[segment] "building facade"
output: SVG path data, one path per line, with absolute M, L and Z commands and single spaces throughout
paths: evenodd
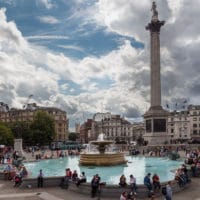
M 119 115 L 114 115 L 110 113 L 96 113 L 93 117 L 93 119 L 89 119 L 80 126 L 80 141 L 83 143 L 87 143 L 92 140 L 96 140 L 99 134 L 102 133 L 106 134 L 107 139 L 116 141 L 121 142 L 123 141 L 128 144 L 132 141 L 136 141 L 140 138 L 143 138 L 146 142 L 145 137 L 145 122 L 131 123 Z M 159 145 L 160 144 L 171 144 L 196 140 L 200 141 L 200 105 L 189 105 L 186 110 L 168 112 L 169 114 L 167 118 L 167 122 L 166 126 L 167 130 L 167 135 L 166 140 L 160 141 Z
M 200 105 L 189 105 L 187 108 L 187 110 L 181 111 L 174 111 L 169 113 L 167 126 L 168 134 L 170 139 L 169 142 L 171 143 L 180 142 L 189 141 L 193 140 L 200 141 Z
M 96 113 L 93 117 L 93 119 L 89 119 L 81 125 L 80 132 L 80 139 L 83 143 L 87 143 L 92 140 L 96 140 L 99 134 L 101 133 L 105 134 L 106 138 L 110 140 L 113 140 L 117 142 L 123 142 L 128 144 L 129 143 L 138 139 L 138 137 L 143 137 L 145 131 L 144 127 L 144 123 L 131 123 L 119 115 L 114 115 L 110 113 Z
M 92 140 L 94 139 L 92 135 L 91 136 L 91 132 L 93 121 L 92 119 L 87 119 L 87 121 L 83 123 L 80 127 L 79 138 L 80 143 L 87 143 Z
M 26 108 L 24 109 L 20 109 L 12 108 L 8 110 L 1 109 L 0 112 L 0 121 L 3 122 L 9 123 L 18 122 L 24 122 L 29 124 L 33 121 L 35 113 L 38 111 L 43 111 L 49 114 L 54 120 L 55 126 L 55 130 L 56 136 L 54 140 L 57 141 L 63 141 L 67 140 L 68 136 L 68 127 L 69 121 L 68 121 L 66 112 L 61 110 L 57 108 L 51 107 L 44 107 L 38 106 L 34 103 L 32 104 L 28 104 Z
M 200 105 L 189 105 L 188 108 L 189 122 L 191 139 L 193 140 L 197 140 L 200 141 Z
M 191 139 L 191 130 L 190 121 L 190 117 L 188 113 L 188 111 L 184 111 L 176 112 L 178 111 L 174 111 L 169 114 L 167 122 L 167 127 L 169 139 L 168 143 L 172 143 L 181 142 L 187 141 Z

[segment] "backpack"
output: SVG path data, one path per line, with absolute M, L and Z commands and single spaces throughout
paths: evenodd
M 162 187 L 161 191 L 164 196 L 167 194 L 166 186 Z

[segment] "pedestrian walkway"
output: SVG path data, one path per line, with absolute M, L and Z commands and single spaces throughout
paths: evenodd
M 25 189 L 15 188 L 13 187 L 13 183 L 10 181 L 0 181 L 0 200 L 14 200 L 12 199 L 19 200 L 64 200 L 68 199 L 79 200 L 88 200 L 93 199 L 89 196 L 86 196 L 81 194 L 72 192 L 68 190 L 62 189 L 60 187 L 42 188 L 37 189 L 29 188 Z M 193 178 L 190 186 L 183 191 L 180 192 L 173 195 L 173 200 L 200 200 L 200 195 L 199 191 L 200 185 L 200 179 L 198 178 Z M 117 200 L 120 198 L 100 198 L 103 200 Z M 158 197 L 160 198 L 156 198 L 156 200 L 163 200 L 163 197 Z

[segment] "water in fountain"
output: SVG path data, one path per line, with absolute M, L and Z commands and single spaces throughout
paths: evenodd
M 105 139 L 105 134 L 101 133 L 101 135 L 100 133 L 97 139 L 97 141 L 104 141 L 105 140 L 104 137 Z

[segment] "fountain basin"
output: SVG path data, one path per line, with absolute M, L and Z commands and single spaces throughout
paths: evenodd
M 125 159 L 128 160 L 127 164 L 111 166 L 85 166 L 79 164 L 80 156 L 69 156 L 64 158 L 56 159 L 50 159 L 42 160 L 38 162 L 25 162 L 23 163 L 27 169 L 30 173 L 29 176 L 33 178 L 37 178 L 39 169 L 43 169 L 45 177 L 49 177 L 54 176 L 56 177 L 65 175 L 65 169 L 69 167 L 72 171 L 77 169 L 78 174 L 82 174 L 80 173 L 84 171 L 87 177 L 87 181 L 90 183 L 94 175 L 98 173 L 101 177 L 101 181 L 113 185 L 118 185 L 120 177 L 123 173 L 127 177 L 127 181 L 130 174 L 133 174 L 136 178 L 138 184 L 143 184 L 144 176 L 148 173 L 152 174 L 157 173 L 160 177 L 160 182 L 165 182 L 174 179 L 174 171 L 184 163 L 184 160 L 179 160 L 173 161 L 165 157 L 157 158 L 159 157 L 147 157 L 137 156 L 139 157 L 131 156 L 125 156 Z
M 118 153 L 111 153 L 101 154 L 84 153 L 80 154 L 80 158 L 79 163 L 80 165 L 91 166 L 111 166 L 115 165 L 126 164 L 127 162 L 127 160 L 125 160 L 124 153 L 120 153 L 120 152 Z

